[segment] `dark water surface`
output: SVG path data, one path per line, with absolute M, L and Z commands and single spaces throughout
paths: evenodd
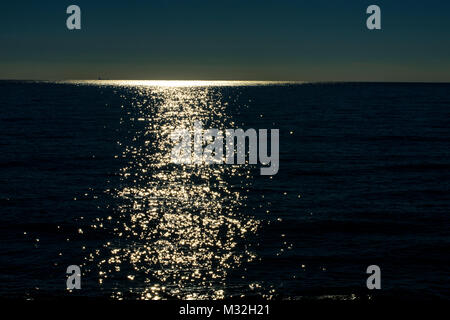
M 72 293 L 81 296 L 139 299 L 195 298 L 219 298 L 233 296 L 260 296 L 277 298 L 326 297 L 349 299 L 376 294 L 366 289 L 366 267 L 373 264 L 381 266 L 382 288 L 376 295 L 411 297 L 449 298 L 450 276 L 449 192 L 450 166 L 450 84 L 338 83 L 297 84 L 249 83 L 175 84 L 109 83 L 58 83 L 1 81 L 0 91 L 0 296 L 26 298 L 54 297 L 66 294 L 66 267 L 73 264 L 82 268 L 82 289 Z M 191 127 L 196 120 L 201 120 L 206 128 L 280 128 L 280 170 L 274 177 L 259 175 L 260 165 L 178 165 L 170 163 L 170 132 L 177 127 Z

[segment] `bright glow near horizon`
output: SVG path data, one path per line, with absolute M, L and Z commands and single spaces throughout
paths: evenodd
M 246 86 L 267 85 L 271 85 L 295 83 L 303 83 L 305 82 L 293 81 L 237 81 L 233 80 L 225 81 L 193 80 L 69 80 L 67 81 L 61 81 L 61 83 L 79 84 L 96 85 L 128 86 L 137 86 L 160 87 L 195 87 L 218 86 Z

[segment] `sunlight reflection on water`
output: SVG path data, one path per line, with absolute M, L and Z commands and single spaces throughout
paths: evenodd
M 221 87 L 232 86 L 251 86 L 274 85 L 297 84 L 307 83 L 302 81 L 250 81 L 236 80 L 230 81 L 208 80 L 69 80 L 65 81 L 61 81 L 61 83 L 84 85 L 116 86 L 125 87 L 153 87 L 157 88 L 180 87 L 190 88 L 195 87 L 212 87 L 217 86 Z
M 120 205 L 115 209 L 116 217 L 99 218 L 92 228 L 103 228 L 107 225 L 112 226 L 117 241 L 105 244 L 103 251 L 97 250 L 98 257 L 91 256 L 92 261 L 100 260 L 97 265 L 100 285 L 104 285 L 112 278 L 126 278 L 129 283 L 119 287 L 131 289 L 129 293 L 113 289 L 112 297 L 119 298 L 131 295 L 146 299 L 182 298 L 186 299 L 223 298 L 227 275 L 233 269 L 255 257 L 244 245 L 247 234 L 256 232 L 259 222 L 249 217 L 244 217 L 239 211 L 246 199 L 240 188 L 231 185 L 229 177 L 237 177 L 249 184 L 250 170 L 244 167 L 209 165 L 176 165 L 170 163 L 170 153 L 173 146 L 169 134 L 176 128 L 193 128 L 195 121 L 201 121 L 210 127 L 219 128 L 233 127 L 234 123 L 226 113 L 226 103 L 222 103 L 221 91 L 212 88 L 175 86 L 153 87 L 138 86 L 126 89 L 133 92 L 122 97 L 131 99 L 123 109 L 122 124 L 134 128 L 130 131 L 131 137 L 117 142 L 124 151 L 120 156 L 127 160 L 127 165 L 120 170 L 121 189 L 110 191 Z

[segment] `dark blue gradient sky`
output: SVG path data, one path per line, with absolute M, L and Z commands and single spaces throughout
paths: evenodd
M 212 1 L 165 0 L 139 1 L 18 1 L 0 4 L 0 79 L 95 79 L 100 76 L 111 79 L 209 79 L 343 81 L 450 81 L 450 1 L 348 1 L 343 0 L 323 1 L 278 0 L 274 1 Z M 380 5 L 382 13 L 382 31 L 367 31 L 365 10 L 370 3 Z M 80 5 L 82 13 L 82 31 L 69 31 L 66 27 L 66 7 L 71 4 Z

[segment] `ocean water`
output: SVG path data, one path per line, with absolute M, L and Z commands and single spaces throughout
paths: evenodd
M 450 178 L 450 84 L 390 83 L 284 83 L 262 82 L 134 82 L 118 81 L 62 82 L 0 81 L 0 297 L 27 299 L 53 298 L 70 295 L 120 299 L 216 299 L 241 296 L 280 299 L 361 299 L 369 297 L 395 297 L 419 299 L 450 298 L 449 182 Z M 192 127 L 195 121 L 202 121 L 204 128 L 280 129 L 280 170 L 275 176 L 260 176 L 260 165 L 177 165 L 169 162 L 171 142 L 168 136 L 177 127 Z M 79 264 L 82 272 L 82 290 L 66 291 L 66 267 Z M 375 292 L 366 288 L 366 268 L 370 265 L 380 265 L 382 289 Z

